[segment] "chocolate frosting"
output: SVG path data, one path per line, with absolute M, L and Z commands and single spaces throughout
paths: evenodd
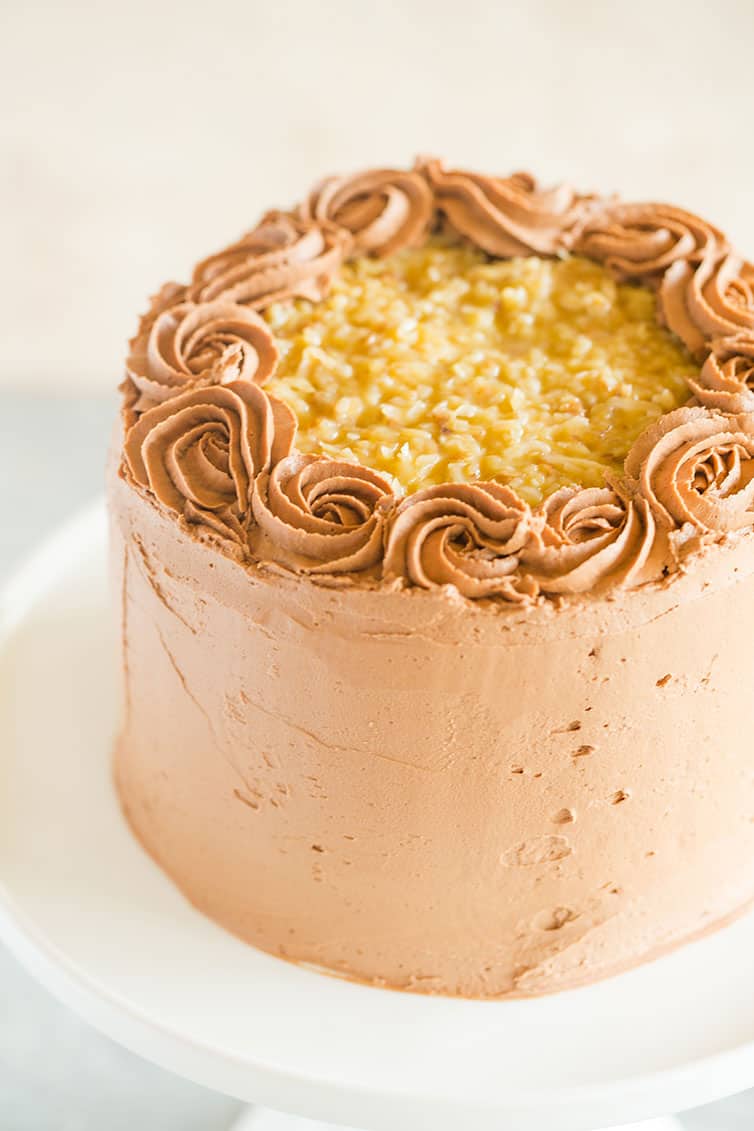
M 452 589 L 468 599 L 495 597 L 512 604 L 539 604 L 540 599 L 659 580 L 678 565 L 676 548 L 691 546 L 688 530 L 709 541 L 752 526 L 754 498 L 754 267 L 734 251 L 720 229 L 682 209 L 659 203 L 626 204 L 577 193 L 566 185 L 544 191 L 528 173 L 501 178 L 454 170 L 428 158 L 409 171 L 381 169 L 321 181 L 295 213 L 273 211 L 239 241 L 198 264 L 189 287 L 170 282 L 155 297 L 131 345 L 124 388 L 125 462 L 129 479 L 182 518 L 243 546 L 245 553 L 306 574 L 329 574 L 384 588 Z M 259 388 L 274 370 L 278 351 L 270 329 L 254 310 L 275 301 L 322 299 L 345 257 L 362 254 L 385 255 L 423 240 L 437 214 L 455 232 L 493 256 L 583 254 L 603 263 L 621 280 L 644 282 L 658 291 L 658 317 L 693 350 L 706 357 L 698 377 L 689 383 L 696 401 L 663 417 L 640 437 L 625 462 L 625 478 L 615 487 L 558 491 L 534 514 L 512 489 L 494 483 L 448 484 L 420 491 L 399 503 L 388 480 L 368 468 L 299 453 L 294 447 L 295 422 L 289 409 Z
M 699 263 L 707 251 L 718 253 L 727 248 L 727 241 L 721 232 L 703 219 L 674 206 L 660 203 L 613 203 L 595 213 L 587 222 L 573 245 L 573 251 L 604 263 L 620 281 L 641 281 L 655 285 L 669 267 L 677 261 Z
M 288 407 L 251 383 L 236 381 L 227 385 L 193 389 L 149 409 L 129 430 L 124 441 L 124 456 L 132 481 L 149 490 L 160 503 L 188 520 L 228 534 L 235 541 L 243 537 L 241 524 L 250 510 L 251 488 L 257 476 L 289 453 L 295 431 L 295 419 Z
M 703 352 L 709 339 L 737 333 L 743 330 L 754 330 L 754 266 L 734 254 L 716 255 L 710 250 L 698 264 L 688 260 L 680 260 L 670 266 L 663 277 L 660 292 L 660 309 L 664 320 L 693 353 Z
M 510 488 L 491 483 L 437 485 L 418 492 L 404 501 L 399 507 L 390 530 L 385 558 L 385 574 L 388 579 L 402 579 L 426 589 L 452 585 L 462 596 L 473 598 L 495 596 L 517 603 L 531 602 L 539 592 L 531 578 L 523 578 L 519 570 L 519 555 L 531 534 L 533 521 L 529 507 Z
M 701 407 L 689 407 L 676 410 L 662 417 L 639 438 L 626 459 L 625 469 L 628 477 L 634 480 L 637 492 L 647 501 L 654 514 L 671 529 L 681 528 L 688 523 L 698 530 L 707 533 L 723 533 L 749 527 L 754 523 L 754 415 L 746 414 L 731 416 L 713 412 Z
M 575 251 L 604 263 L 621 281 L 637 280 L 659 288 L 658 316 L 694 354 L 702 352 L 710 339 L 754 328 L 754 267 L 732 252 L 727 238 L 721 231 L 701 218 L 671 205 L 654 203 L 636 204 L 619 203 L 607 207 L 589 219 L 573 245 Z
M 573 238 L 573 233 L 586 218 L 593 197 L 577 195 L 568 185 L 560 185 L 551 189 L 542 189 L 530 174 L 520 172 L 504 178 L 456 170 L 446 171 L 440 161 L 431 158 L 420 165 L 434 191 L 436 204 L 453 229 L 493 256 L 508 257 L 532 254 L 555 255 L 565 250 Z
M 246 303 L 259 308 L 294 297 L 318 301 L 324 297 L 349 245 L 344 230 L 303 220 L 285 212 L 272 211 L 267 214 L 259 225 L 236 243 L 200 262 L 195 268 L 189 294 L 195 301 L 209 301 L 219 297 L 229 302 Z
M 275 339 L 267 323 L 249 307 L 220 300 L 206 303 L 180 302 L 149 312 L 142 321 L 139 332 L 132 342 L 126 365 L 127 374 L 144 399 L 136 406 L 140 410 L 155 402 L 161 402 L 189 387 L 231 383 L 237 380 L 255 381 L 261 385 L 274 371 L 278 355 Z
M 255 480 L 253 495 L 253 514 L 262 532 L 268 536 L 271 548 L 269 556 L 275 561 L 308 573 L 334 573 L 359 572 L 379 564 L 382 556 L 385 519 L 393 499 L 392 488 L 385 478 L 359 465 L 294 453 Z
M 606 584 L 617 586 L 637 583 L 642 576 L 656 543 L 655 521 L 644 498 L 626 499 L 610 487 L 582 489 L 565 488 L 554 493 L 542 507 L 545 520 L 540 536 L 527 544 L 522 557 L 542 591 L 552 594 L 572 594 L 590 592 Z
M 702 368 L 698 379 L 689 379 L 689 385 L 697 400 L 707 407 L 725 413 L 737 414 L 754 412 L 754 333 L 744 333 L 727 338 L 719 339 L 712 343 L 712 350 Z
M 460 599 L 453 590 L 319 584 L 307 574 L 236 565 L 223 548 L 175 529 L 174 516 L 118 477 L 110 478 L 110 504 L 123 655 L 122 725 L 117 746 L 116 779 L 125 813 L 144 846 L 196 907 L 227 929 L 274 955 L 393 989 L 498 999 L 561 991 L 635 965 L 722 923 L 754 898 L 750 687 L 743 675 L 754 635 L 754 539 L 742 539 L 693 556 L 672 583 L 614 592 L 609 599 L 572 598 L 521 604 Z
M 353 237 L 352 254 L 373 254 L 382 258 L 409 246 L 419 245 L 426 234 L 433 215 L 434 203 L 432 191 L 420 173 L 386 169 L 377 169 L 346 177 L 329 177 L 316 186 L 299 210 L 299 215 L 304 222 L 317 222 L 324 225 L 331 224 L 346 230 Z

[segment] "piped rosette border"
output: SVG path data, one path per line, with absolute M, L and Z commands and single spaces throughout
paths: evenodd
M 324 180 L 293 210 L 268 212 L 250 233 L 198 264 L 188 285 L 169 283 L 157 294 L 130 344 L 123 387 L 125 436 L 121 474 L 181 520 L 192 525 L 246 564 L 269 564 L 305 576 L 391 588 L 446 589 L 470 600 L 493 599 L 516 606 L 581 594 L 635 587 L 679 571 L 691 549 L 748 530 L 754 523 L 754 266 L 740 256 L 719 229 L 687 211 L 662 203 L 633 204 L 576 192 L 565 185 L 545 190 L 527 173 L 498 177 L 447 168 L 438 160 L 423 158 L 410 170 L 379 169 Z M 602 488 L 562 488 L 533 510 L 509 487 L 496 483 L 441 484 L 402 497 L 393 482 L 367 467 L 299 452 L 295 446 L 296 422 L 290 409 L 264 389 L 279 360 L 274 334 L 259 312 L 272 303 L 301 298 L 320 302 L 345 259 L 360 255 L 383 257 L 422 243 L 438 228 L 494 257 L 582 255 L 602 263 L 620 281 L 644 284 L 656 292 L 658 320 L 678 336 L 701 363 L 686 406 L 664 415 L 640 436 L 625 461 L 623 478 Z

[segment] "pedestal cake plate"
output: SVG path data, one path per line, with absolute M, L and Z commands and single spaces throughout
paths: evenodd
M 580 1131 L 646 1120 L 654 1131 L 674 1126 L 666 1113 L 706 1103 L 754 1085 L 754 915 L 643 968 L 590 987 L 537 1000 L 477 1003 L 370 989 L 293 966 L 248 947 L 194 911 L 139 847 L 124 824 L 111 782 L 110 759 L 116 716 L 116 667 L 107 584 L 105 509 L 97 504 L 54 535 L 7 586 L 0 609 L 0 935 L 21 961 L 57 996 L 111 1038 L 169 1070 L 258 1106 L 243 1115 L 237 1131 L 303 1131 L 312 1119 L 374 1131 Z

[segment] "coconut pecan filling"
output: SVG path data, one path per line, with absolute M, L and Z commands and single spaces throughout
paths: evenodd
M 512 487 L 533 505 L 562 486 L 602 486 L 607 471 L 619 476 L 627 452 L 646 425 L 689 399 L 687 380 L 699 371 L 685 347 L 656 321 L 654 293 L 644 286 L 617 283 L 603 266 L 581 257 L 492 259 L 473 247 L 433 240 L 420 249 L 405 249 L 385 259 L 359 257 L 345 264 L 325 300 L 274 304 L 264 313 L 280 348 L 279 368 L 266 387 L 293 407 L 299 423 L 297 445 L 302 451 L 355 461 L 393 476 L 406 492 L 441 483 L 493 480 Z

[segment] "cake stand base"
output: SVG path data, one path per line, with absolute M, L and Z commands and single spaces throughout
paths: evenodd
M 318 1122 L 257 1107 L 250 1107 L 234 1121 L 229 1131 L 356 1131 L 356 1129 Z M 621 1125 L 612 1131 L 682 1131 L 682 1126 L 678 1120 L 670 1116 L 639 1123 Z M 516 1131 L 513 1126 L 509 1131 Z

